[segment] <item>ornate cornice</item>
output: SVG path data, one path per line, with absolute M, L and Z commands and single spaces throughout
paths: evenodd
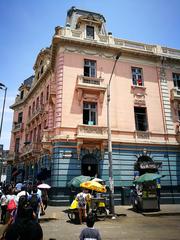
M 50 74 L 51 76 L 51 70 L 50 65 L 49 65 L 46 70 L 40 78 L 35 83 L 34 81 L 29 92 L 25 97 L 24 99 L 16 103 L 16 102 L 12 105 L 9 107 L 14 110 L 16 107 L 20 107 L 20 106 L 25 104 L 35 91 L 43 81 L 47 79 Z

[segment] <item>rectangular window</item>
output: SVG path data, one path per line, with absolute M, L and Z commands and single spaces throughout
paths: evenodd
M 20 94 L 20 99 L 23 99 L 24 95 L 24 90 L 22 90 Z
M 29 106 L 28 113 L 28 117 L 32 116 L 31 115 L 31 106 Z
M 36 142 L 37 138 L 37 128 L 34 128 L 33 133 L 33 142 Z
M 86 38 L 90 39 L 94 39 L 94 27 L 92 26 L 86 26 Z
M 133 85 L 138 86 L 144 86 L 144 83 L 142 73 L 142 68 L 132 67 L 132 81 Z
M 134 107 L 135 118 L 136 130 L 139 131 L 146 131 L 148 130 L 147 117 L 146 108 L 136 107 Z
M 97 123 L 97 104 L 95 103 L 90 103 L 84 102 L 83 105 L 83 124 L 94 125 L 98 124 Z
M 180 110 L 178 110 L 178 119 L 180 122 Z
M 33 136 L 33 131 L 31 129 L 30 136 L 30 138 L 29 139 L 31 143 L 33 139 L 32 140 Z
M 49 86 L 47 86 L 46 91 L 46 99 L 48 102 L 49 96 Z
M 23 117 L 23 112 L 20 112 L 18 115 L 18 123 L 22 123 Z
M 174 87 L 178 87 L 176 88 L 180 89 L 180 74 L 174 73 L 173 72 L 173 77 Z
M 39 109 L 39 97 L 37 97 L 36 102 L 36 110 Z
M 32 115 L 35 111 L 35 102 L 34 100 L 32 107 Z
M 41 123 L 38 127 L 37 136 L 37 142 L 39 143 L 41 139 Z
M 85 59 L 84 62 L 84 76 L 92 77 L 96 77 L 96 61 L 92 60 L 89 60 Z
M 15 141 L 15 153 L 19 153 L 20 142 L 20 138 L 16 138 Z
M 41 92 L 40 99 L 40 105 L 43 105 L 43 92 Z

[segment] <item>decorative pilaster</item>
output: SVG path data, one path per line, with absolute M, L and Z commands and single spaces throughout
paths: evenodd
M 59 127 L 61 126 L 62 116 L 62 104 L 63 88 L 63 74 L 64 60 L 64 56 L 60 55 L 59 54 L 57 58 L 56 73 L 56 101 L 55 118 L 55 127 Z
M 171 105 L 170 102 L 170 95 L 167 83 L 167 80 L 165 66 L 164 59 L 163 59 L 161 64 L 159 72 L 161 92 L 162 96 L 162 103 L 164 110 L 164 114 L 165 120 L 164 118 L 165 123 L 165 127 L 167 132 L 167 134 L 174 134 L 175 132 L 172 119 Z

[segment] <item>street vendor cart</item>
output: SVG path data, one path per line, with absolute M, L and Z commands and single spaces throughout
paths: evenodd
M 160 205 L 159 203 L 160 201 L 157 189 L 157 185 L 156 180 L 161 177 L 161 175 L 152 173 L 148 173 L 141 175 L 139 178 L 134 181 L 135 185 L 136 197 L 135 195 L 133 206 L 137 211 L 151 211 L 149 210 L 155 211 L 159 211 L 160 209 Z

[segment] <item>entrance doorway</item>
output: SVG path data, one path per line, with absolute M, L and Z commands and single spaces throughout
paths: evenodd
M 81 170 L 82 175 L 94 177 L 94 176 L 98 176 L 98 165 L 97 160 L 93 154 L 89 154 L 85 155 L 82 159 Z

